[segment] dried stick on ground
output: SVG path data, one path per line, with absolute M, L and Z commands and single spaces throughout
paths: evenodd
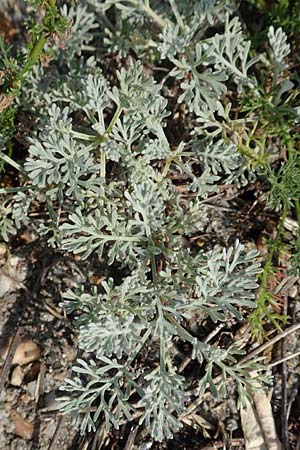
M 134 443 L 138 429 L 138 426 L 132 428 L 128 437 L 126 444 L 124 448 L 124 450 L 131 450 L 134 444 Z
M 3 366 L 2 369 L 0 377 L 0 394 L 1 394 L 8 376 L 15 353 L 18 346 L 21 340 L 23 329 L 19 327 L 11 343 Z
M 288 427 L 287 404 L 287 379 L 288 375 L 287 366 L 285 361 L 283 361 L 281 368 L 281 427 L 281 438 L 282 446 L 284 450 L 289 450 L 288 433 Z M 285 359 L 286 355 L 287 345 L 286 341 L 286 337 L 283 337 L 281 344 L 281 356 L 283 360 Z M 288 300 L 286 295 L 284 298 L 284 309 L 283 314 L 287 317 L 287 302 Z
M 59 435 L 63 425 L 64 424 L 65 416 L 60 415 L 58 419 L 57 425 L 54 433 L 49 445 L 48 450 L 53 450 L 58 447 L 56 446 Z
M 300 323 L 295 323 L 297 324 L 293 325 L 263 344 L 258 347 L 243 358 L 238 363 L 242 364 L 245 362 L 250 360 L 261 353 L 266 349 L 285 337 L 294 332 L 300 329 Z

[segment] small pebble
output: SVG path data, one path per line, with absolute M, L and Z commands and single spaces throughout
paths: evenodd
M 3 298 L 4 296 L 17 289 L 17 283 L 11 277 L 1 270 L 0 271 L 0 298 Z
M 26 388 L 29 393 L 33 396 L 35 395 L 36 385 L 36 381 L 33 381 L 27 384 L 27 388 Z
M 295 285 L 291 287 L 288 291 L 288 296 L 292 298 L 296 298 L 298 295 L 298 286 Z
M 0 243 L 0 259 L 2 259 L 6 256 L 7 252 L 7 245 L 4 243 Z
M 13 369 L 11 377 L 11 383 L 12 385 L 17 387 L 21 386 L 24 378 L 24 372 L 21 366 L 17 366 Z

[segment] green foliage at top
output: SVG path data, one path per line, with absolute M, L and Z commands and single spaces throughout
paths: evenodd
M 294 41 L 298 48 L 300 43 L 299 36 L 300 17 L 299 10 L 299 5 L 298 0 L 276 0 L 271 4 L 266 0 L 251 0 L 251 2 L 257 6 L 261 11 L 265 13 L 274 26 L 278 27 L 282 27 L 285 32 L 289 37 L 290 39 Z
M 22 49 L 15 50 L 12 45 L 7 44 L 2 36 L 0 36 L 0 52 L 1 56 L 0 65 L 0 85 L 1 89 L 0 108 L 0 148 L 4 149 L 6 143 L 8 143 L 13 136 L 16 129 L 15 122 L 15 118 L 17 111 L 16 104 L 24 81 L 34 66 L 38 62 L 42 55 L 46 42 L 52 39 L 59 40 L 70 24 L 65 16 L 60 14 L 55 0 L 34 0 L 30 2 L 33 8 L 43 10 L 43 17 L 41 21 L 37 21 L 35 18 L 29 17 L 26 23 L 30 38 L 26 46 Z

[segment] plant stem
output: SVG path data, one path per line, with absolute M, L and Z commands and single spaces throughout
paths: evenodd
M 257 300 L 257 309 L 250 314 L 250 323 L 253 337 L 254 336 L 262 338 L 263 336 L 263 329 L 262 325 L 263 315 L 267 315 L 271 319 L 268 314 L 268 300 L 270 300 L 270 295 L 272 295 L 268 293 L 268 283 L 269 277 L 272 272 L 273 268 L 273 263 L 272 263 L 275 252 L 279 247 L 281 236 L 283 231 L 284 225 L 287 215 L 288 209 L 286 205 L 284 205 L 277 231 L 275 238 L 270 247 L 265 265 L 260 279 L 261 281 L 258 293 Z M 271 322 L 275 325 L 277 324 L 275 319 Z M 257 320 L 260 326 L 257 326 Z
M 8 188 L 0 188 L 0 195 L 14 193 L 23 192 L 25 191 L 39 189 L 37 186 L 27 185 L 28 186 L 23 186 Z
M 100 177 L 104 179 L 105 179 L 106 173 L 106 156 L 104 151 L 102 150 L 100 153 L 100 159 L 101 157 L 100 164 Z
M 295 199 L 294 203 L 295 207 L 296 217 L 298 225 L 300 226 L 300 204 L 299 199 Z
M 113 241 L 135 242 L 143 241 L 142 240 L 141 236 L 134 237 L 136 236 L 121 236 L 104 234 L 93 232 L 88 228 L 82 228 L 81 232 L 85 232 L 91 236 L 97 237 L 99 240 L 103 240 L 108 242 Z
M 115 112 L 113 117 L 106 131 L 105 132 L 105 136 L 108 136 L 111 132 L 113 128 L 121 114 L 123 110 L 123 107 L 121 102 L 120 104 Z
M 46 37 L 43 35 L 41 35 L 36 41 L 29 55 L 28 63 L 29 67 L 29 69 L 28 70 L 37 62 L 40 56 L 46 42 Z
M 175 2 L 175 0 L 169 0 L 170 5 L 172 9 L 178 25 L 181 30 L 185 29 L 184 28 L 184 24 L 179 12 L 177 6 Z
M 167 22 L 164 20 L 150 7 L 149 3 L 150 2 L 146 0 L 145 3 L 141 4 L 140 4 L 138 0 L 129 0 L 129 2 L 135 6 L 140 8 L 157 24 L 160 28 L 164 28 L 167 26 Z
M 173 159 L 174 158 L 168 158 L 165 164 L 165 166 L 162 173 L 162 178 L 165 178 L 166 177 L 170 167 L 171 163 Z
M 153 331 L 151 328 L 149 328 L 142 337 L 141 340 L 139 344 L 132 355 L 131 356 L 126 362 L 127 366 L 129 367 L 132 363 L 139 353 L 141 349 L 144 345 L 150 336 Z
M 26 175 L 27 177 L 27 174 L 19 164 L 7 155 L 1 151 L 0 152 L 0 156 L 5 162 L 9 164 L 20 172 Z
M 36 40 L 28 56 L 28 58 L 21 71 L 19 78 L 14 82 L 19 88 L 20 82 L 20 81 L 24 79 L 33 66 L 37 63 L 40 57 L 46 42 L 46 36 L 44 32 L 41 33 L 41 34 Z M 49 7 L 53 9 L 56 9 L 56 0 L 48 0 Z
M 99 140 L 99 136 L 95 135 L 91 135 L 79 132 L 77 132 L 73 130 L 71 130 L 70 133 L 71 134 L 75 137 L 81 140 L 86 141 L 92 142 L 96 142 Z M 64 132 L 69 132 L 69 130 L 61 128 L 58 130 Z

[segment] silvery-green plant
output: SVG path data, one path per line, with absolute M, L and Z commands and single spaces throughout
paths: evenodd
M 193 256 L 190 251 L 178 248 L 176 241 L 173 250 L 154 247 L 155 229 L 144 233 L 147 259 L 140 259 L 130 276 L 125 277 L 120 285 L 116 285 L 111 278 L 103 283 L 100 291 L 85 292 L 82 288 L 68 291 L 64 296 L 68 313 L 74 311 L 78 314 L 79 346 L 86 356 L 85 360 L 80 359 L 73 369 L 78 378 L 66 380 L 63 390 L 72 394 L 60 399 L 62 411 L 74 413 L 82 432 L 95 429 L 95 424 L 100 414 L 104 414 L 106 425 L 118 427 L 121 418 L 131 419 L 138 413 L 140 425 L 145 423 L 154 439 L 161 440 L 172 437 L 172 433 L 181 427 L 180 417 L 186 410 L 185 404 L 188 399 L 187 383 L 174 364 L 176 349 L 173 343 L 178 339 L 191 344 L 191 357 L 203 365 L 206 374 L 199 381 L 199 395 L 203 395 L 207 384 L 215 395 L 226 395 L 226 379 L 233 377 L 239 386 L 241 398 L 250 396 L 254 381 L 247 375 L 254 363 L 241 367 L 236 359 L 240 353 L 239 346 L 223 349 L 199 341 L 184 325 L 186 318 L 193 311 L 207 315 L 215 322 L 231 317 L 242 320 L 241 307 L 255 307 L 254 290 L 257 286 L 256 275 L 260 270 L 256 251 L 245 252 L 243 246 L 238 242 L 227 250 L 214 250 L 206 254 L 201 253 Z M 158 362 L 152 367 L 138 364 L 143 354 L 150 347 L 156 347 Z M 159 273 L 157 266 L 157 255 L 168 254 L 167 266 Z M 213 370 L 221 370 L 222 382 L 218 384 L 214 381 Z M 143 226 L 150 228 L 150 223 L 145 218 Z M 79 378 L 77 374 L 85 374 L 85 381 Z
M 247 158 L 239 149 L 253 123 L 253 118 L 234 118 L 228 93 L 230 87 L 237 97 L 245 92 L 256 92 L 257 82 L 251 69 L 259 59 L 250 57 L 250 42 L 245 38 L 238 17 L 232 17 L 233 5 L 217 0 L 170 0 L 165 2 L 144 0 L 89 0 L 88 4 L 62 9 L 62 14 L 73 20 L 73 29 L 68 40 L 54 50 L 55 57 L 46 67 L 38 66 L 32 71 L 19 101 L 37 117 L 26 160 L 22 168 L 6 155 L 5 161 L 21 171 L 24 181 L 21 193 L 14 190 L 0 191 L 5 198 L 0 211 L 2 237 L 6 240 L 31 214 L 27 212 L 33 198 L 48 209 L 48 221 L 37 230 L 48 239 L 48 244 L 86 259 L 94 255 L 120 270 L 122 277 L 106 279 L 99 288 L 78 286 L 64 293 L 64 308 L 76 316 L 81 356 L 73 368 L 74 376 L 66 381 L 63 389 L 67 395 L 60 399 L 62 412 L 73 414 L 82 433 L 95 429 L 98 420 L 104 420 L 107 428 L 135 419 L 149 430 L 153 438 L 160 441 L 171 437 L 179 428 L 191 396 L 202 396 L 208 387 L 215 396 L 226 396 L 226 380 L 235 380 L 241 403 L 265 377 L 260 374 L 251 377 L 249 372 L 261 368 L 256 360 L 241 364 L 242 342 L 225 348 L 199 340 L 191 328 L 192 318 L 200 316 L 214 322 L 241 321 L 248 309 L 255 308 L 256 277 L 260 270 L 257 250 L 247 250 L 238 240 L 228 248 L 216 247 L 207 252 L 194 250 L 186 243 L 193 234 L 202 234 L 208 222 L 210 195 L 216 193 L 220 183 L 246 184 L 250 176 Z M 180 89 L 176 104 L 183 108 L 188 122 L 186 138 L 174 142 L 169 124 L 173 114 L 165 94 L 170 78 Z M 176 361 L 177 342 L 186 342 L 190 349 L 189 357 L 201 366 L 203 375 L 192 392 Z M 289 51 L 283 31 L 270 28 L 269 37 L 277 77 L 286 66 L 284 60 Z M 105 51 L 116 51 L 122 58 L 133 50 L 141 60 L 128 57 L 115 76 L 105 76 L 100 67 Z M 143 62 L 168 60 L 172 68 L 159 83 L 145 69 Z M 217 27 L 219 32 L 210 37 L 205 34 L 210 27 Z M 146 356 L 150 348 L 155 354 L 154 362 L 148 362 Z M 277 38 L 284 44 L 278 49 Z

